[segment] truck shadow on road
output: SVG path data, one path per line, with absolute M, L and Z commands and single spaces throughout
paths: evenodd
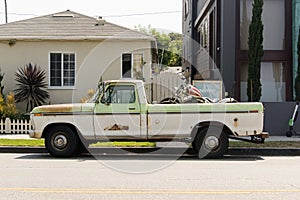
M 240 161 L 238 162 L 260 161 L 265 160 L 259 156 L 244 155 L 246 156 L 236 155 L 226 155 L 221 158 L 217 159 L 200 159 L 195 155 L 162 155 L 156 154 L 152 155 L 134 154 L 94 154 L 92 155 L 88 153 L 68 158 L 55 158 L 48 154 L 42 153 L 44 154 L 33 154 L 23 155 L 14 159 L 37 160 L 63 160 L 86 161 L 90 160 L 109 161 L 128 161 L 132 160 L 159 161 L 168 161 L 172 160 L 183 161 L 193 161 L 205 162 L 209 161 L 220 162 L 233 162 Z

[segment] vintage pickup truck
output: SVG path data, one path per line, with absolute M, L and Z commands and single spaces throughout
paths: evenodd
M 262 103 L 197 103 L 175 104 L 148 104 L 143 82 L 136 80 L 119 80 L 117 81 L 106 81 L 100 84 L 98 91 L 90 102 L 79 104 L 47 105 L 34 108 L 31 113 L 32 129 L 29 133 L 31 138 L 45 138 L 45 145 L 49 153 L 55 157 L 68 157 L 74 154 L 82 152 L 85 144 L 97 141 L 177 141 L 190 142 L 193 148 L 198 154 L 200 158 L 206 157 L 215 158 L 223 156 L 227 151 L 229 144 L 229 138 L 261 143 L 268 137 L 268 133 L 263 133 L 263 127 L 264 109 Z

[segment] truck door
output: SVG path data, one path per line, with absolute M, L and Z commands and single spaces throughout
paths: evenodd
M 140 111 L 140 106 L 137 95 L 135 85 L 125 84 L 118 83 L 120 84 L 112 84 L 107 86 L 104 93 L 99 102 L 95 107 L 94 124 L 95 130 L 95 134 L 97 139 L 130 139 L 139 138 L 141 133 L 140 122 L 141 118 Z

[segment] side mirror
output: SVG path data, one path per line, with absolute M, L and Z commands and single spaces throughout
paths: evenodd
M 108 96 L 106 92 L 104 92 L 103 99 L 103 103 L 106 105 L 108 105 Z
M 102 103 L 106 105 L 110 105 L 110 103 L 111 103 L 109 99 L 109 96 L 105 91 L 102 97 L 101 102 Z

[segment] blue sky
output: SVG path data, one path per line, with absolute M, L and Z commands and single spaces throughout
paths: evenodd
M 154 28 L 169 31 L 181 33 L 182 28 L 181 21 L 182 0 L 107 0 L 35 0 L 7 0 L 8 8 L 8 21 L 11 22 L 15 21 L 63 11 L 69 9 L 92 17 L 101 16 L 108 21 L 123 26 L 133 29 L 136 25 L 141 24 L 142 26 L 146 26 L 150 25 Z M 5 23 L 4 6 L 4 0 L 0 0 L 0 24 Z

